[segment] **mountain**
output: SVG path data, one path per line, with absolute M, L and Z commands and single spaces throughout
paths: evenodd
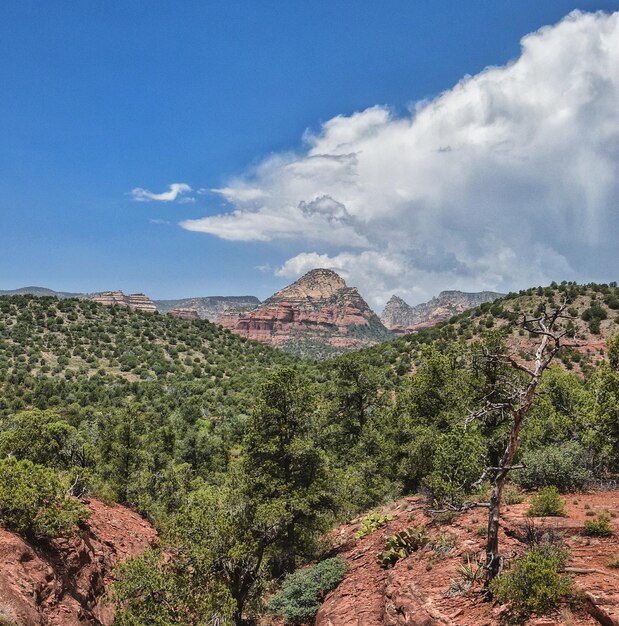
M 334 271 L 326 269 L 314 269 L 295 282 L 276 293 L 251 311 L 226 313 L 216 321 L 233 333 L 272 345 L 302 356 L 321 358 L 353 349 L 369 346 L 390 339 L 390 334 L 360 295 L 356 288 L 348 287 L 343 279 Z
M 387 304 L 381 316 L 381 322 L 395 334 L 404 334 L 430 327 L 455 315 L 467 310 L 495 300 L 505 295 L 500 293 L 488 291 L 469 293 L 453 290 L 440 292 L 438 296 L 433 298 L 429 301 L 415 306 L 411 306 L 394 294 Z
M 23 295 L 31 295 L 41 297 L 49 296 L 58 298 L 60 299 L 81 297 L 84 294 L 67 292 L 59 292 L 43 287 L 30 286 L 11 290 L 0 290 L 0 296 Z
M 191 310 L 196 311 L 200 319 L 205 319 L 212 322 L 231 310 L 244 309 L 252 309 L 260 304 L 260 300 L 254 296 L 209 296 L 207 297 L 195 297 L 183 299 L 169 300 L 155 300 L 154 303 L 160 313 L 171 313 L 175 310 Z

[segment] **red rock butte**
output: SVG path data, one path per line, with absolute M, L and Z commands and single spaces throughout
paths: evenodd
M 376 344 L 389 338 L 389 333 L 355 288 L 347 286 L 343 278 L 332 270 L 319 268 L 309 272 L 294 283 L 280 290 L 257 307 L 249 311 L 227 313 L 218 319 L 219 324 L 236 334 L 307 356 L 323 356 Z

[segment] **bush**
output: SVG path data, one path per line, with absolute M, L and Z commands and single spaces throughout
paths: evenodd
M 522 617 L 534 614 L 542 615 L 554 611 L 564 599 L 570 596 L 572 588 L 572 580 L 567 576 L 560 573 L 568 557 L 567 551 L 550 545 L 535 546 L 520 558 L 514 561 L 510 569 L 502 576 L 493 580 L 490 586 L 491 592 L 500 602 L 508 604 L 515 614 Z
M 533 496 L 529 510 L 527 514 L 533 517 L 559 517 L 566 516 L 565 501 L 560 495 L 556 487 L 550 486 L 540 490 Z
M 604 513 L 600 513 L 596 520 L 585 520 L 585 527 L 584 534 L 588 536 L 607 537 L 611 536 L 613 533 L 609 522 L 610 518 L 608 514 Z
M 522 458 L 525 468 L 518 472 L 518 482 L 524 489 L 537 489 L 548 486 L 556 486 L 560 492 L 576 491 L 584 488 L 593 478 L 592 474 L 585 466 L 585 452 L 582 446 L 575 441 L 557 446 L 550 446 L 525 453 Z
M 389 522 L 393 520 L 393 516 L 389 514 L 383 515 L 375 511 L 369 513 L 362 519 L 358 530 L 355 534 L 355 538 L 359 539 L 377 530 Z
M 58 478 L 54 471 L 43 466 L 37 465 L 28 460 L 17 461 L 13 456 L 0 460 L 0 523 L 11 530 L 35 538 L 51 538 L 70 532 L 76 524 L 88 517 L 88 509 L 76 499 L 66 495 L 67 487 Z
M 503 503 L 507 505 L 513 505 L 522 503 L 525 499 L 525 495 L 519 492 L 517 489 L 510 485 L 504 490 L 502 498 Z
M 389 537 L 385 545 L 384 551 L 378 555 L 378 560 L 383 567 L 389 567 L 399 560 L 408 556 L 412 553 L 426 546 L 430 541 L 424 526 L 414 527 L 399 532 Z
M 319 608 L 322 600 L 327 592 L 337 587 L 344 577 L 348 569 L 348 564 L 339 556 L 319 562 L 313 566 L 298 570 L 286 577 L 279 592 L 269 602 L 269 612 L 282 618 L 287 622 L 298 623 L 306 622 L 313 619 Z

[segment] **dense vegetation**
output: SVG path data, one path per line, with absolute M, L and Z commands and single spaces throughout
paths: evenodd
M 0 521 L 36 539 L 37 531 L 16 525 L 26 506 L 37 506 L 39 519 L 48 508 L 67 513 L 69 522 L 55 526 L 62 533 L 81 520 L 63 501 L 86 493 L 132 506 L 153 520 L 161 532 L 166 558 L 154 550 L 122 566 L 113 594 L 120 608 L 117 624 L 190 624 L 238 622 L 264 612 L 272 585 L 302 565 L 328 555 L 323 533 L 336 523 L 402 494 L 423 491 L 436 506 L 456 508 L 474 495 L 484 468 L 496 465 L 505 443 L 508 418 L 499 414 L 464 423 L 488 396 L 498 400 L 521 379 L 519 370 L 478 358 L 483 352 L 509 352 L 526 362 L 534 342 L 517 326 L 518 316 L 568 299 L 570 318 L 561 322 L 575 346 L 564 348 L 557 364 L 547 371 L 521 434 L 520 458 L 528 467 L 511 478 L 528 489 L 550 486 L 566 492 L 608 477 L 619 471 L 619 341 L 615 337 L 619 292 L 615 285 L 564 284 L 515 294 L 463 314 L 432 329 L 320 363 L 309 363 L 232 335 L 211 324 L 143 314 L 82 301 L 26 297 L 0 297 L 0 460 L 24 482 L 48 472 L 64 487 L 62 502 L 56 497 L 33 504 L 15 488 L 12 508 L 0 497 Z

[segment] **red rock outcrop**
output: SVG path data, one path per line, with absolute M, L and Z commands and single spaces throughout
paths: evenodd
M 484 601 L 479 581 L 467 590 L 468 583 L 462 575 L 462 564 L 483 562 L 485 541 L 480 535 L 486 521 L 484 513 L 477 509 L 461 514 L 449 525 L 437 525 L 424 511 L 426 505 L 420 497 L 411 497 L 389 508 L 394 520 L 382 528 L 357 541 L 354 536 L 359 527 L 359 520 L 334 531 L 332 537 L 342 557 L 347 561 L 350 568 L 342 583 L 327 595 L 316 617 L 315 626 L 499 626 L 505 623 L 505 607 Z M 566 569 L 574 578 L 574 587 L 584 600 L 581 606 L 542 617 L 532 617 L 525 623 L 529 626 L 570 626 L 619 625 L 619 574 L 608 565 L 619 551 L 619 518 L 612 518 L 613 537 L 592 539 L 583 536 L 585 520 L 592 519 L 590 515 L 606 510 L 613 514 L 619 511 L 619 491 L 572 494 L 566 498 L 567 518 L 534 518 L 537 524 L 563 533 L 563 542 L 571 554 Z M 425 524 L 431 542 L 427 547 L 399 561 L 390 569 L 381 569 L 376 556 L 383 550 L 387 536 L 406 528 Z M 504 506 L 500 543 L 502 553 L 511 558 L 523 553 L 528 547 L 516 538 L 514 532 L 522 529 L 530 503 L 527 498 L 522 504 Z M 442 535 L 454 546 L 445 553 L 433 549 L 432 544 Z
M 102 600 L 107 586 L 111 582 L 113 569 L 118 562 L 140 554 L 158 538 L 153 527 L 136 513 L 122 506 L 109 506 L 92 499 L 88 504 L 91 514 L 82 531 L 68 538 L 57 539 L 44 546 L 33 545 L 17 534 L 0 528 L 0 624 L 8 623 L 12 626 L 110 626 L 113 620 L 114 607 Z
M 110 306 L 114 306 L 127 307 L 131 309 L 148 313 L 153 313 L 157 311 L 155 304 L 149 297 L 142 293 L 131 294 L 125 295 L 122 291 L 118 290 L 87 295 L 86 299 L 102 304 Z
M 276 293 L 255 309 L 244 312 L 231 312 L 220 317 L 217 322 L 225 328 L 239 335 L 308 356 L 322 356 L 375 344 L 389 338 L 389 333 L 355 288 L 348 287 L 343 279 L 336 273 L 327 269 L 316 269 L 309 272 L 297 281 Z

